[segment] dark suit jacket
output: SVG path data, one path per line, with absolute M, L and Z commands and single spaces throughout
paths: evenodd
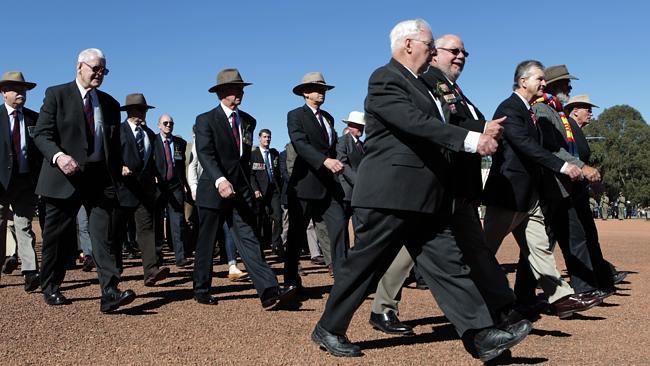
M 485 128 L 485 117 L 473 103 L 463 94 L 456 93 L 454 87 L 439 69 L 431 67 L 420 77 L 431 90 L 436 90 L 438 83 L 443 83 L 447 85 L 450 91 L 452 91 L 456 98 L 455 106 L 456 112 L 450 114 L 450 123 L 464 128 L 471 131 L 482 133 Z M 479 200 L 483 186 L 481 171 L 481 163 L 482 159 L 479 154 L 472 154 L 464 152 L 460 152 L 454 155 L 453 173 L 454 187 L 456 196 L 474 200 Z M 468 104 L 472 106 L 477 115 L 478 119 L 475 119 L 470 110 Z
M 163 191 L 170 191 L 179 203 L 184 203 L 185 191 L 190 192 L 186 172 L 186 154 L 187 142 L 182 138 L 172 134 L 173 147 L 174 151 L 171 152 L 174 163 L 174 178 L 168 182 L 164 180 L 167 170 L 164 145 L 160 134 L 155 135 L 153 146 L 155 145 L 154 151 L 155 155 L 154 160 L 159 176 L 164 178 L 159 180 L 159 188 Z
M 12 145 L 12 138 L 8 128 L 10 125 L 10 118 L 4 103 L 0 104 L 0 126 L 5 126 L 7 132 L 0 134 L 0 180 L 1 188 L 8 189 L 12 176 L 18 172 L 13 172 L 13 159 L 14 151 Z M 25 127 L 25 138 L 27 149 L 27 160 L 31 177 L 35 186 L 37 182 L 43 160 L 42 155 L 34 143 L 32 135 L 38 118 L 38 113 L 23 106 L 22 111 Z
M 120 133 L 122 165 L 126 166 L 132 171 L 132 175 L 128 176 L 120 176 L 117 186 L 118 188 L 120 205 L 126 207 L 136 207 L 141 202 L 149 204 L 154 202 L 158 194 L 158 190 L 155 182 L 155 178 L 161 179 L 156 168 L 154 159 L 155 153 L 155 140 L 157 136 L 150 128 L 145 125 L 141 126 L 144 132 L 149 139 L 151 151 L 147 160 L 143 162 L 139 155 L 135 138 L 129 125 L 126 121 L 122 123 Z
M 269 187 L 269 180 L 266 166 L 260 149 L 256 147 L 252 150 L 251 157 L 251 174 L 250 181 L 253 191 L 260 191 L 264 195 L 266 195 Z M 278 193 L 282 188 L 282 173 L 280 169 L 280 161 L 279 152 L 275 149 L 271 148 L 269 151 L 269 158 L 271 162 L 273 173 L 274 182 Z
M 83 172 L 88 158 L 87 128 L 81 95 L 75 81 L 69 83 L 51 87 L 46 90 L 44 100 L 35 129 L 34 142 L 43 155 L 44 160 L 35 193 L 48 197 L 63 199 L 70 197 L 82 183 L 79 179 L 79 173 L 68 177 L 52 161 L 53 156 L 58 152 L 62 152 L 74 158 Z M 96 89 L 103 117 L 103 144 L 105 161 L 113 184 L 115 180 L 121 173 L 119 124 L 120 120 L 119 102 L 106 93 Z
M 343 199 L 343 192 L 337 179 L 323 164 L 326 158 L 336 158 L 336 150 L 337 136 L 333 125 L 334 119 L 328 112 L 321 110 L 324 122 L 329 124 L 332 131 L 333 139 L 332 143 L 328 144 L 323 137 L 323 132 L 315 115 L 306 104 L 289 112 L 287 116 L 287 123 L 290 140 L 297 154 L 291 175 L 289 186 L 289 193 L 301 199 L 323 199 L 329 196 L 339 200 Z
M 282 177 L 281 203 L 284 206 L 288 205 L 287 189 L 289 180 L 289 175 L 287 165 L 287 151 L 286 149 L 279 153 L 280 170 Z M 286 144 L 289 145 L 291 144 Z
M 495 205 L 507 208 L 515 211 L 526 212 L 531 208 L 533 193 L 538 191 L 540 200 L 544 196 L 543 169 L 547 169 L 558 173 L 565 162 L 544 148 L 539 129 L 533 124 L 530 114 L 522 100 L 514 93 L 499 105 L 494 115 L 495 119 L 503 116 L 507 117 L 503 124 L 504 132 L 498 149 L 492 158 L 492 164 L 483 195 L 483 202 L 487 205 Z
M 344 200 L 350 201 L 352 197 L 352 191 L 356 182 L 357 170 L 363 156 L 362 152 L 356 147 L 354 139 L 350 134 L 344 134 L 339 140 L 337 146 L 337 158 L 344 166 L 344 172 L 338 176 L 341 185 L 344 191 Z
M 252 194 L 249 180 L 250 172 L 250 166 L 253 132 L 256 126 L 256 120 L 245 112 L 238 110 L 242 131 L 243 151 L 241 158 L 230 128 L 230 124 L 223 109 L 220 105 L 210 111 L 196 117 L 196 147 L 198 158 L 203 170 L 198 182 L 196 206 L 217 209 L 222 209 L 232 207 L 232 201 L 221 198 L 215 185 L 216 180 L 221 177 L 225 177 L 233 186 L 236 193 L 236 198 L 244 199 L 250 205 Z
M 396 60 L 392 59 L 389 63 L 373 72 L 369 81 L 368 94 L 365 101 L 366 130 L 365 153 L 357 172 L 357 181 L 353 190 L 352 203 L 353 207 L 377 208 L 409 211 L 423 213 L 449 213 L 451 209 L 451 160 L 450 151 L 457 152 L 462 150 L 468 131 L 462 128 L 442 122 L 436 106 L 425 85 Z

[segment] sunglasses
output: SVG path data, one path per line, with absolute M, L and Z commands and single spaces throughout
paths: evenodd
M 82 63 L 90 68 L 92 72 L 96 74 L 101 73 L 104 75 L 108 75 L 109 73 L 109 69 L 105 68 L 106 67 L 100 65 L 92 66 L 86 63 L 87 62 L 82 62 Z
M 164 121 L 160 123 L 163 123 L 161 124 L 167 127 L 168 126 L 173 126 L 174 124 L 174 122 L 172 121 Z
M 465 56 L 463 57 L 468 57 L 470 53 L 463 49 L 455 48 L 452 49 L 448 48 L 438 47 L 438 49 L 442 49 L 451 53 L 455 56 L 457 56 L 461 53 Z

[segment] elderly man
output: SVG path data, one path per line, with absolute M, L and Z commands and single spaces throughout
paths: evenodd
M 560 277 L 553 254 L 553 245 L 549 240 L 545 229 L 544 216 L 541 209 L 542 189 L 549 185 L 541 183 L 546 170 L 564 174 L 575 180 L 582 176 L 580 168 L 573 164 L 568 163 L 549 152 L 541 144 L 540 125 L 530 106 L 531 102 L 542 96 L 545 84 L 543 64 L 534 60 L 529 60 L 520 63 L 516 68 L 512 95 L 501 103 L 494 114 L 495 119 L 506 116 L 502 143 L 493 158 L 493 163 L 484 189 L 484 202 L 486 206 L 485 227 L 486 242 L 494 255 L 507 234 L 512 233 L 520 248 L 520 258 L 515 286 L 515 293 L 519 302 L 534 306 L 536 298 L 528 291 L 530 267 L 535 276 L 533 282 L 538 282 L 561 318 L 568 318 L 576 312 L 588 309 L 602 302 L 599 297 L 577 296 L 572 288 Z
M 120 155 L 120 118 L 119 103 L 109 95 L 97 89 L 107 74 L 106 59 L 101 50 L 92 48 L 82 51 L 78 56 L 75 81 L 47 89 L 36 127 L 34 141 L 48 163 L 43 165 L 35 192 L 45 197 L 47 217 L 43 231 L 41 282 L 45 302 L 49 305 L 61 305 L 69 303 L 60 290 L 69 258 L 74 250 L 74 238 L 76 218 L 80 206 L 84 205 L 88 213 L 92 250 L 101 290 L 100 312 L 110 312 L 133 301 L 136 296 L 132 290 L 119 291 L 120 273 L 116 261 L 111 221 L 114 209 L 117 205 L 115 182 L 122 169 Z
M 492 137 L 446 123 L 439 96 L 431 95 L 419 78 L 436 52 L 430 26 L 421 19 L 399 22 L 390 33 L 392 58 L 388 64 L 379 68 L 371 75 L 365 105 L 366 131 L 365 155 L 359 167 L 352 202 L 358 224 L 356 228 L 355 245 L 341 266 L 323 314 L 312 334 L 312 340 L 336 356 L 361 356 L 359 347 L 349 342 L 345 334 L 354 313 L 368 294 L 376 288 L 377 283 L 403 245 L 407 247 L 443 312 L 464 339 L 467 349 L 486 362 L 521 341 L 531 329 L 531 323 L 524 319 L 502 330 L 495 327 L 488 308 L 472 280 L 450 226 L 450 215 L 452 211 L 452 167 L 449 153 L 462 151 L 492 154 L 498 145 Z
M 163 221 L 166 213 L 169 230 L 171 234 L 171 245 L 174 251 L 176 266 L 182 268 L 190 266 L 193 262 L 187 257 L 191 256 L 191 251 L 183 234 L 185 194 L 191 194 L 186 176 L 186 152 L 187 142 L 179 136 L 173 135 L 174 125 L 174 119 L 168 114 L 162 114 L 158 121 L 159 133 L 154 141 L 155 161 L 159 176 L 158 185 L 162 194 L 158 200 L 157 221 L 157 233 L 156 241 L 160 252 L 163 240 Z
M 329 238 L 331 257 L 325 256 L 325 261 L 331 260 L 335 278 L 338 267 L 346 255 L 345 228 L 346 223 L 342 205 L 344 193 L 336 176 L 343 172 L 344 166 L 336 157 L 337 135 L 334 126 L 334 119 L 329 113 L 322 109 L 327 91 L 335 87 L 326 83 L 321 72 L 311 72 L 304 75 L 301 83 L 293 88 L 293 93 L 303 98 L 305 104 L 287 113 L 287 124 L 290 140 L 297 154 L 288 186 L 289 226 L 284 274 L 285 283 L 296 286 L 300 289 L 302 285 L 298 272 L 299 255 L 302 243 L 306 242 L 306 230 L 310 220 L 316 225 L 321 222 L 325 222 Z
M 253 193 L 249 185 L 252 138 L 256 123 L 253 117 L 239 109 L 244 93 L 244 87 L 251 84 L 244 82 L 237 69 L 228 68 L 220 71 L 217 76 L 217 84 L 208 90 L 216 93 L 220 101 L 219 106 L 196 117 L 196 151 L 203 170 L 198 183 L 196 198 L 196 204 L 199 210 L 199 235 L 196 250 L 194 270 L 194 299 L 201 304 L 212 305 L 217 303 L 217 299 L 210 295 L 214 246 L 218 231 L 225 221 L 231 233 L 238 251 L 245 265 L 264 308 L 280 307 L 295 294 L 296 287 L 279 288 L 274 272 L 263 259 L 258 241 L 253 232 L 255 216 L 252 206 Z
M 2 152 L 0 156 L 1 171 L 0 178 L 0 263 L 4 262 L 6 240 L 7 222 L 9 214 L 9 205 L 13 210 L 13 218 L 16 236 L 17 253 L 21 260 L 21 270 L 24 277 L 24 290 L 30 292 L 35 290 L 39 287 L 38 267 L 37 258 L 34 247 L 35 243 L 35 235 L 32 229 L 32 220 L 36 206 L 37 198 L 34 193 L 43 157 L 34 144 L 33 139 L 33 130 L 38 118 L 38 113 L 26 108 L 27 91 L 35 87 L 36 83 L 26 82 L 21 72 L 14 71 L 5 73 L 0 81 L 0 88 L 4 101 L 0 108 L 0 125 L 8 132 L 0 135 L 0 148 Z
M 481 163 L 481 155 L 462 152 L 454 154 L 453 176 L 454 196 L 454 209 L 451 219 L 451 223 L 458 245 L 471 269 L 470 274 L 490 309 L 496 321 L 505 323 L 515 321 L 521 316 L 513 311 L 515 296 L 501 267 L 492 253 L 487 248 L 477 210 L 482 190 Z M 437 54 L 432 57 L 431 66 L 421 77 L 429 89 L 434 93 L 438 93 L 447 102 L 449 122 L 472 131 L 487 133 L 496 138 L 500 138 L 504 118 L 494 121 L 487 121 L 477 107 L 473 105 L 460 88 L 457 82 L 464 68 L 469 53 L 465 49 L 462 38 L 448 33 L 435 40 Z M 401 288 L 413 265 L 413 261 L 405 248 L 403 248 L 380 281 L 373 302 L 370 323 L 377 329 L 390 334 L 412 334 L 411 327 L 400 322 L 397 317 Z
M 365 151 L 363 145 L 361 138 L 363 134 L 365 126 L 364 112 L 351 111 L 347 119 L 342 121 L 347 124 L 347 132 L 339 140 L 337 147 L 337 158 L 344 166 L 343 172 L 338 177 L 345 193 L 344 200 L 344 209 L 346 216 L 346 223 L 352 215 L 352 209 L 351 205 L 352 191 L 356 181 L 357 170 Z
M 147 111 L 155 107 L 148 105 L 143 94 L 136 93 L 127 95 L 125 103 L 120 109 L 127 112 L 127 120 L 122 123 L 120 132 L 122 165 L 121 177 L 118 181 L 118 187 L 120 206 L 116 211 L 114 222 L 117 232 L 117 243 L 123 242 L 126 236 L 128 218 L 133 216 L 135 224 L 137 241 L 141 251 L 145 286 L 154 286 L 157 282 L 166 278 L 170 271 L 168 267 L 161 268 L 158 263 L 163 261 L 158 256 L 155 245 L 155 219 L 156 200 L 159 195 L 155 182 L 158 177 L 154 159 L 154 142 L 156 138 L 155 134 L 146 124 Z

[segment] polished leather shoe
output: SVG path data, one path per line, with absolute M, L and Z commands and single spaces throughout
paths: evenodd
M 158 268 L 153 271 L 152 272 L 144 281 L 144 285 L 148 287 L 155 286 L 156 283 L 165 279 L 169 275 L 170 271 L 171 270 L 167 267 L 163 267 L 165 268 Z
M 130 304 L 136 297 L 135 293 L 131 290 L 120 291 L 116 289 L 103 295 L 100 302 L 100 312 L 105 313 L 110 312 L 115 310 L 122 306 Z
M 194 300 L 200 304 L 207 305 L 215 305 L 218 303 L 217 298 L 212 296 L 207 293 L 195 293 L 194 296 Z
M 626 278 L 629 273 L 630 272 L 624 271 L 617 271 L 613 276 L 613 280 L 614 284 L 619 284 Z
M 602 303 L 602 299 L 592 296 L 587 295 L 573 294 L 564 297 L 557 301 L 552 303 L 559 318 L 563 319 L 571 317 L 574 313 L 584 311 Z
M 193 263 L 194 262 L 190 259 L 189 259 L 186 258 L 176 262 L 176 267 L 182 268 L 186 268 L 192 265 Z
M 311 258 L 311 263 L 315 265 L 325 265 L 325 262 L 323 256 L 319 256 L 321 255 Z
M 371 312 L 369 322 L 373 327 L 373 328 L 388 334 L 392 334 L 405 335 L 410 336 L 415 334 L 412 327 L 402 323 L 397 316 L 394 311 L 390 311 L 385 314 L 378 314 Z
M 262 305 L 264 309 L 269 309 L 275 306 L 279 306 L 287 302 L 294 297 L 297 291 L 297 287 L 292 285 L 284 288 L 278 287 L 274 289 L 269 290 L 269 294 L 264 293 L 261 299 Z
M 530 322 L 526 320 L 522 320 L 510 326 L 511 331 L 508 331 L 496 328 L 487 328 L 480 331 L 473 337 L 473 345 L 477 356 L 482 362 L 486 362 L 497 357 L 506 350 L 511 348 L 521 342 L 528 334 L 532 330 L 532 326 Z
M 428 290 L 429 288 L 425 281 L 421 278 L 418 278 L 416 282 L 416 288 L 422 290 Z
M 360 347 L 351 343 L 346 336 L 335 335 L 326 330 L 318 323 L 312 333 L 311 337 L 314 342 L 331 354 L 338 357 L 359 357 L 363 355 L 360 349 Z
M 615 288 L 612 288 L 608 289 L 598 289 L 577 294 L 580 298 L 585 298 L 585 297 L 589 298 L 594 297 L 601 298 L 599 299 L 603 300 L 614 294 L 616 292 Z
M 82 271 L 85 272 L 90 272 L 95 266 L 94 260 L 93 260 L 92 256 L 88 255 L 86 256 L 84 256 L 82 267 Z
M 53 293 L 49 295 L 44 294 L 44 299 L 46 303 L 47 304 L 53 306 L 65 305 L 70 304 L 68 300 L 62 293 L 57 291 L 58 292 Z
M 334 275 L 333 264 L 331 263 L 327 266 L 328 270 L 328 275 L 332 278 L 334 278 Z
M 37 272 L 32 272 L 34 273 L 25 273 L 25 277 L 24 290 L 27 292 L 31 292 L 37 290 L 40 284 L 40 280 L 39 276 Z
M 8 256 L 4 262 L 2 269 L 2 273 L 6 274 L 10 274 L 15 270 L 17 269 L 18 265 L 18 261 L 16 257 L 14 256 Z
M 228 276 L 227 276 L 230 281 L 235 282 L 245 281 L 249 279 L 249 274 L 246 272 L 241 272 L 237 273 L 229 273 Z

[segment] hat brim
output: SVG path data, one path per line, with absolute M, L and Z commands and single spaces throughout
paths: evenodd
M 568 110 L 568 109 L 575 108 L 581 105 L 587 105 L 596 108 L 600 108 L 600 107 L 594 104 L 587 102 L 582 102 L 578 101 L 580 102 L 575 102 L 569 103 L 564 106 L 564 108 Z
M 225 86 L 232 85 L 239 85 L 243 87 L 247 86 L 252 85 L 252 83 L 240 82 L 230 82 L 226 83 L 220 84 L 215 85 L 208 90 L 209 93 L 214 93 L 216 92 L 221 88 Z
M 327 90 L 330 90 L 334 88 L 334 87 L 335 86 L 326 84 L 314 82 L 309 82 L 311 83 L 306 83 L 300 84 L 296 86 L 293 88 L 293 92 L 295 95 L 302 96 L 302 90 L 307 87 L 312 86 L 316 86 L 323 87 Z
M 361 122 L 348 120 L 343 120 L 341 121 L 347 125 L 348 124 L 355 124 L 361 126 L 365 126 L 365 122 Z
M 37 84 L 36 83 L 7 80 L 3 80 L 5 81 L 0 81 L 0 87 L 2 87 L 8 85 L 19 85 L 24 86 L 27 90 L 31 90 L 37 86 Z
M 574 76 L 569 74 L 570 75 L 564 75 L 548 80 L 546 80 L 546 84 L 548 84 L 561 80 L 579 80 L 578 78 Z
M 130 105 L 125 105 L 120 107 L 120 111 L 126 111 L 129 109 L 135 108 L 138 107 L 143 108 L 143 107 L 147 109 L 152 109 L 156 108 L 156 107 L 144 104 L 132 104 Z

